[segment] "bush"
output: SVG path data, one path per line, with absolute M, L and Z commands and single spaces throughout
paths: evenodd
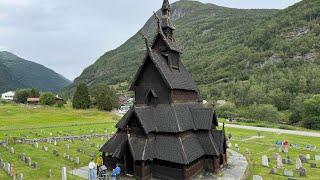
M 307 128 L 314 129 L 320 129 L 320 95 L 316 95 L 311 98 L 307 99 L 303 104 L 304 108 L 304 117 L 302 121 L 302 125 Z
M 53 98 L 55 98 L 54 94 L 50 93 L 43 93 L 40 97 L 40 102 L 42 105 L 46 105 L 51 106 L 55 104 L 55 99 Z
M 278 123 L 280 121 L 281 117 L 280 113 L 277 108 L 272 105 L 268 104 L 256 104 L 248 106 L 247 110 L 244 115 L 244 117 L 261 121 L 265 121 L 274 122 Z
M 92 100 L 91 100 L 93 105 L 97 107 L 100 110 L 110 111 L 114 108 L 118 107 L 117 98 L 118 100 L 118 98 L 116 94 L 113 89 L 112 89 L 106 84 L 99 84 L 92 86 L 90 89 L 90 93 Z
M 236 116 L 236 105 L 233 103 L 227 102 L 223 105 L 219 106 L 216 107 L 216 111 L 218 116 L 224 118 L 231 118 Z
M 85 84 L 81 83 L 77 86 L 77 88 L 73 98 L 73 108 L 76 109 L 89 109 L 91 105 L 91 103 L 87 86 Z

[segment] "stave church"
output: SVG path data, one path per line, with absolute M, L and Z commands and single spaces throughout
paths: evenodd
M 164 0 L 161 10 L 162 14 L 160 18 L 155 12 L 155 17 L 157 24 L 157 31 L 151 44 L 146 40 L 146 55 L 132 82 L 130 88 L 135 94 L 134 106 L 130 109 L 116 125 L 117 131 L 101 148 L 104 164 L 109 169 L 114 169 L 117 163 L 120 164 L 123 173 L 132 175 L 137 179 L 152 179 L 150 178 L 175 180 L 190 179 L 202 171 L 216 172 L 223 167 L 227 165 L 226 144 L 226 139 L 224 130 L 217 130 L 218 122 L 216 114 L 211 108 L 207 108 L 202 105 L 201 99 L 197 85 L 182 63 L 181 58 L 182 50 L 177 44 L 174 35 L 175 28 L 170 19 L 170 5 L 168 0 Z

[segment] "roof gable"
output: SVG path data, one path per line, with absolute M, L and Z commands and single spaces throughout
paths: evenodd
M 135 86 L 139 78 L 141 73 L 143 73 L 143 68 L 144 70 L 147 61 L 151 61 L 154 65 L 160 74 L 165 83 L 167 84 L 170 89 L 175 89 L 190 90 L 198 92 L 198 88 L 191 76 L 181 62 L 180 60 L 179 63 L 179 70 L 174 70 L 170 68 L 168 64 L 166 59 L 158 52 L 154 50 L 149 50 L 145 59 L 143 63 L 139 68 L 133 80 L 129 90 L 134 90 L 134 86 Z

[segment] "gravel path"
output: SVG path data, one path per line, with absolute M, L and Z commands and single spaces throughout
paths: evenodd
M 283 134 L 288 134 L 304 136 L 313 137 L 320 137 L 320 131 L 319 133 L 315 132 L 300 131 L 294 130 L 286 130 L 282 129 L 268 128 L 261 127 L 247 126 L 232 124 L 225 124 L 225 127 L 237 128 L 242 129 L 253 130 L 260 131 L 271 132 Z M 219 123 L 220 126 L 222 126 L 222 123 Z

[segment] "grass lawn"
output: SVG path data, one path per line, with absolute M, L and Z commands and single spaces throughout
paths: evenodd
M 226 134 L 231 133 L 233 137 L 232 138 L 231 142 L 233 146 L 232 149 L 235 149 L 233 145 L 238 144 L 241 153 L 245 155 L 250 165 L 250 173 L 251 177 L 248 179 L 252 179 L 252 175 L 259 175 L 266 179 L 284 180 L 289 178 L 283 175 L 285 169 L 292 170 L 294 173 L 294 179 L 310 179 L 319 180 L 320 174 L 320 161 L 316 162 L 314 159 L 314 154 L 320 155 L 319 148 L 317 152 L 304 150 L 306 144 L 315 145 L 320 148 L 320 138 L 312 137 L 294 136 L 296 135 L 279 134 L 264 132 L 260 132 L 261 136 L 264 136 L 264 138 L 258 139 L 247 139 L 253 136 L 257 136 L 257 131 L 246 130 L 231 128 L 226 128 Z M 276 153 L 279 153 L 284 159 L 288 155 L 293 162 L 292 166 L 284 164 L 284 169 L 278 169 L 277 175 L 271 175 L 270 172 L 271 168 L 276 166 L 276 161 L 271 156 Z M 305 155 L 310 153 L 311 159 L 308 163 L 302 164 L 307 171 L 307 177 L 301 178 L 295 169 L 296 158 L 301 154 Z M 298 144 L 301 146 L 298 149 L 290 148 L 288 154 L 278 152 L 278 148 L 274 145 L 277 140 L 282 141 L 287 140 L 291 143 Z M 261 166 L 263 155 L 267 155 L 270 159 L 269 168 Z M 315 169 L 310 169 L 310 163 L 317 163 L 319 168 Z
M 73 110 L 69 105 L 65 108 L 41 107 L 36 108 L 22 105 L 6 104 L 8 105 L 0 105 L 0 141 L 15 137 L 32 139 L 33 138 L 58 137 L 71 135 L 94 134 L 92 133 L 100 134 L 109 133 L 115 130 L 114 125 L 120 119 L 111 113 L 98 111 L 93 109 L 89 110 Z M 4 161 L 13 163 L 17 173 L 23 173 L 26 179 L 47 179 L 49 169 L 52 169 L 52 179 L 60 179 L 60 175 L 61 167 L 65 166 L 70 170 L 81 167 L 86 166 L 91 158 L 90 154 L 98 155 L 99 146 L 105 143 L 107 139 L 95 138 L 87 140 L 78 140 L 71 142 L 58 142 L 57 146 L 49 143 L 39 143 L 39 149 L 35 148 L 27 144 L 9 144 L 9 147 L 14 147 L 16 152 L 12 154 L 5 148 L 0 145 L 0 156 Z M 310 154 L 313 160 L 315 154 L 320 154 L 320 152 L 307 151 L 303 148 L 307 144 L 315 145 L 320 148 L 320 138 L 316 138 L 264 132 L 260 132 L 262 139 L 255 139 L 245 140 L 251 137 L 258 135 L 256 131 L 231 128 L 226 128 L 227 133 L 231 133 L 233 137 L 231 141 L 233 145 L 238 144 L 240 148 L 240 152 L 246 156 L 250 164 L 250 175 L 249 179 L 252 179 L 252 175 L 260 175 L 265 179 L 289 179 L 283 176 L 284 169 L 278 170 L 278 174 L 274 175 L 269 174 L 271 167 L 275 166 L 275 160 L 271 160 L 269 169 L 261 165 L 261 156 L 266 155 L 272 159 L 272 154 L 279 152 L 274 143 L 278 140 L 287 140 L 291 143 L 300 144 L 301 149 L 290 149 L 289 155 L 293 161 L 293 165 L 285 165 L 286 168 L 294 171 L 295 179 L 313 179 L 317 180 L 320 176 L 320 168 L 316 169 L 311 169 L 309 164 L 303 164 L 307 171 L 307 177 L 300 178 L 295 170 L 295 160 L 299 154 Z M 34 169 L 28 166 L 18 158 L 19 153 L 24 153 L 34 161 L 39 163 L 39 169 Z M 72 158 L 80 157 L 80 164 L 76 164 L 63 157 L 64 152 Z M 0 169 L 0 180 L 11 179 Z M 47 146 L 50 150 L 46 153 L 41 147 Z M 80 179 L 69 174 L 67 179 Z M 59 157 L 53 154 L 54 149 L 59 152 Z M 280 153 L 283 158 L 287 157 L 284 153 Z M 69 144 L 70 148 L 66 149 L 66 144 Z M 79 153 L 79 148 L 85 150 Z M 316 161 L 312 160 L 308 163 Z M 317 162 L 319 167 L 320 162 Z

